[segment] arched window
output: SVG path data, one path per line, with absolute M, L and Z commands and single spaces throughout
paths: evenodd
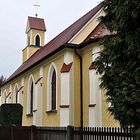
M 32 80 L 30 91 L 30 113 L 33 113 L 33 97 L 34 87 L 33 82 Z
M 47 103 L 47 109 L 48 111 L 52 111 L 57 109 L 57 73 L 56 68 L 54 64 L 52 64 L 49 69 L 48 76 L 48 88 L 47 97 L 47 101 L 48 105 Z
M 35 40 L 35 46 L 38 46 L 39 48 L 40 44 L 40 39 L 39 35 L 36 35 Z
M 28 113 L 29 114 L 33 114 L 33 108 L 34 94 L 34 81 L 32 76 L 31 76 L 28 83 L 28 104 L 27 105 L 28 109 L 27 107 Z
M 51 98 L 52 96 L 51 103 L 51 108 L 52 110 L 56 110 L 56 75 L 55 68 L 52 75 L 51 84 Z

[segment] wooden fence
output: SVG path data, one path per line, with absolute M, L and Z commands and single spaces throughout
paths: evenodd
M 83 130 L 78 130 L 81 128 L 74 128 L 74 135 L 72 140 L 82 140 L 80 139 L 87 140 L 135 140 L 135 136 L 132 131 L 132 129 L 128 128 L 130 129 L 126 128 L 102 128 L 104 127 L 100 128 L 96 127 L 92 128 L 88 127 L 84 127 L 86 128 L 83 128 Z
M 69 126 L 67 127 L 37 127 L 33 126 L 29 127 L 8 127 L 0 126 L 0 140 L 135 140 L 135 136 L 130 128 L 101 128 L 93 127 L 95 128 L 88 127 L 84 127 L 83 129 L 76 127 Z

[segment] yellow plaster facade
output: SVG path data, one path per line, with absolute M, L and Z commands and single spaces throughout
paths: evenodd
M 80 126 L 80 99 L 79 101 L 80 97 L 80 80 L 78 80 L 80 77 L 80 68 L 79 70 L 80 62 L 78 56 L 74 55 L 75 56 L 74 59 L 74 100 L 73 98 L 74 101 L 73 102 L 74 106 L 73 104 L 74 108 L 74 112 L 73 110 L 74 114 L 73 113 L 74 117 L 73 116 L 74 120 L 74 124 L 73 122 L 74 126 Z
M 97 12 L 99 13 L 96 13 L 96 15 L 82 28 L 84 29 L 79 30 L 81 31 L 77 33 L 70 41 L 71 43 L 75 44 L 79 44 L 84 41 L 87 36 L 93 31 L 93 29 L 97 28 L 96 27 L 100 22 L 99 17 L 106 15 L 105 14 L 102 9 Z
M 44 73 L 43 86 L 44 84 L 43 89 L 43 93 L 47 93 L 43 95 L 43 125 L 46 126 L 60 126 L 60 106 L 59 108 L 60 104 L 61 92 L 60 86 L 61 86 L 60 80 L 60 76 L 61 72 L 60 74 L 61 67 L 63 64 L 64 58 L 62 54 L 60 52 L 59 54 L 54 56 L 48 61 L 47 60 L 45 64 L 44 65 Z M 55 112 L 51 112 L 47 111 L 47 94 L 50 94 L 46 92 L 48 91 L 47 89 L 48 75 L 48 71 L 52 63 L 55 64 L 57 71 L 57 84 L 58 82 L 57 87 L 58 87 L 57 90 L 57 110 Z
M 21 76 L 10 83 L 2 87 L 2 94 L 6 89 L 7 93 L 7 96 L 10 91 L 10 85 L 12 89 L 12 94 L 10 99 L 8 99 L 8 103 L 12 103 L 13 101 L 14 87 L 16 83 L 20 88 L 22 79 L 24 79 L 24 86 L 23 91 L 24 97 L 24 101 L 23 108 L 24 106 L 23 115 L 23 124 L 24 126 L 28 126 L 33 125 L 33 116 L 28 116 L 27 113 L 27 103 L 28 85 L 28 81 L 31 74 L 33 76 L 35 81 L 37 81 L 40 76 L 39 75 L 40 67 L 43 66 L 43 78 L 42 83 L 43 93 L 43 97 L 42 108 L 43 106 L 42 112 L 43 116 L 42 117 L 42 126 L 60 126 L 60 108 L 61 88 L 60 90 L 61 84 L 60 80 L 61 78 L 60 74 L 61 75 L 60 71 L 64 61 L 64 54 L 63 56 L 64 50 L 60 53 L 55 55 L 47 60 L 46 60 L 39 65 L 33 68 L 29 71 Z M 88 114 L 89 109 L 88 104 L 89 106 L 89 67 L 92 61 L 91 59 L 92 53 L 92 48 L 98 44 L 93 44 L 89 46 L 88 46 L 81 51 L 80 52 L 81 55 L 83 59 L 83 110 L 83 125 L 85 126 L 89 126 L 89 112 Z M 47 88 L 48 72 L 49 68 L 52 63 L 56 64 L 57 72 L 58 91 L 57 94 L 57 111 L 55 112 L 47 112 Z M 74 74 L 74 95 L 73 100 L 74 100 L 72 105 L 73 107 L 73 125 L 76 126 L 80 126 L 80 82 L 78 79 L 80 78 L 79 59 L 75 54 L 74 56 L 73 70 Z M 101 96 L 102 102 L 102 126 L 119 126 L 118 122 L 115 121 L 110 115 L 107 111 L 107 107 L 108 103 L 106 103 L 104 94 L 102 92 L 102 98 Z
M 84 102 L 83 108 L 84 106 L 83 110 L 84 126 L 89 126 L 89 115 L 88 110 L 89 112 L 88 106 L 90 103 L 89 98 L 90 100 L 90 96 L 89 94 L 90 90 L 89 75 L 90 77 L 89 72 L 90 70 L 89 69 L 90 65 L 92 62 L 93 48 L 95 47 L 99 47 L 102 51 L 101 45 L 100 47 L 98 43 L 93 43 L 89 45 L 82 49 L 81 54 L 83 61 L 83 80 L 84 78 L 83 83 L 83 100 L 84 98 L 83 104 Z M 102 118 L 101 116 L 102 120 L 102 126 L 107 127 L 115 127 L 113 126 L 119 127 L 119 124 L 108 111 L 109 103 L 107 103 L 106 99 L 105 92 L 102 88 L 101 91 L 101 107 L 102 113 L 101 111 Z

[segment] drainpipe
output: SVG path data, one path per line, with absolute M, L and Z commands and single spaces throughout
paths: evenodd
M 80 63 L 80 127 L 83 128 L 83 79 L 82 72 L 83 74 L 82 63 L 82 58 L 78 52 L 76 51 L 76 47 L 74 47 L 74 50 L 75 54 L 79 57 Z

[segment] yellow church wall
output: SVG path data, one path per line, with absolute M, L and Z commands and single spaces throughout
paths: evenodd
M 96 47 L 100 45 L 97 43 L 93 43 L 89 45 L 82 49 L 81 53 L 83 61 L 83 80 L 84 78 L 83 83 L 83 98 L 84 100 L 83 105 L 84 103 L 83 112 L 83 116 L 84 120 L 83 124 L 84 126 L 88 126 L 89 120 L 89 111 L 88 113 L 89 107 L 88 109 L 90 92 L 89 87 L 90 89 L 89 84 L 90 86 L 89 81 L 89 67 L 92 62 L 92 50 L 95 46 Z M 106 101 L 105 91 L 102 88 L 101 91 L 101 106 L 102 122 L 102 126 L 105 127 L 119 127 L 119 124 L 114 118 L 108 111 L 108 107 L 109 107 L 107 102 Z
M 88 106 L 90 102 L 89 101 L 90 90 L 89 89 L 90 84 L 89 81 L 89 67 L 91 63 L 91 58 L 92 50 L 93 46 L 92 45 L 87 47 L 83 49 L 82 48 L 82 53 L 81 53 L 83 61 L 83 120 L 84 118 L 83 125 L 85 126 L 89 126 L 89 108 Z
M 74 44 L 79 44 L 84 41 L 89 34 L 94 30 L 99 23 L 100 22 L 99 18 L 100 16 L 104 16 L 105 14 L 103 10 L 101 10 L 95 15 L 96 16 L 92 18 L 94 19 L 90 19 L 92 20 L 88 22 L 83 29 L 80 29 L 82 30 L 78 33 L 77 34 L 77 35 L 72 38 L 70 42 Z
M 1 88 L 1 95 L 2 93 L 1 101 L 3 104 L 3 99 L 5 88 L 7 91 L 6 86 L 5 86 Z
M 22 50 L 22 62 L 25 62 L 27 59 L 27 46 L 26 48 Z
M 14 98 L 13 100 L 15 93 L 15 87 L 17 83 L 18 89 L 21 87 L 21 81 L 18 77 L 18 79 L 14 80 L 11 85 L 12 89 L 12 98 L 11 103 L 15 102 L 14 101 Z M 10 85 L 9 84 L 9 86 L 10 86 Z
M 24 94 L 24 103 L 23 107 L 24 105 L 23 114 L 23 119 L 22 120 L 23 126 L 28 126 L 32 125 L 33 121 L 32 119 L 34 118 L 31 116 L 27 116 L 27 99 L 28 89 L 28 85 L 29 75 L 25 75 L 27 76 L 24 76 L 24 92 L 23 90 Z M 35 75 L 33 74 L 32 74 L 33 76 Z
M 31 116 L 27 116 L 27 101 L 28 85 L 28 81 L 31 74 L 33 75 L 35 82 L 39 77 L 39 69 L 38 67 L 33 69 L 32 69 L 23 75 L 16 79 L 15 79 L 9 83 L 7 84 L 2 88 L 2 92 L 4 92 L 6 88 L 7 94 L 7 96 L 10 90 L 10 85 L 12 88 L 12 93 L 10 103 L 13 103 L 13 98 L 15 90 L 14 92 L 14 89 L 16 84 L 17 84 L 19 89 L 21 86 L 21 79 L 24 78 L 24 86 L 23 90 L 24 98 L 24 102 L 23 107 L 24 105 L 23 112 L 23 119 L 22 117 L 23 121 L 23 125 L 29 126 L 32 125 L 32 118 Z
M 6 103 L 11 103 L 12 99 L 11 94 L 7 99 Z M 7 97 L 10 92 L 10 87 L 7 87 L 6 92 L 7 90 Z
M 83 117 L 84 119 L 83 124 L 84 126 L 88 126 L 88 118 L 89 118 L 88 114 L 89 96 L 89 69 L 88 69 L 91 63 L 91 57 L 92 53 L 91 48 L 89 51 L 86 47 L 86 51 L 82 53 L 83 61 L 83 77 L 84 81 L 83 86 L 83 96 L 84 102 L 83 113 Z M 76 55 L 74 58 L 74 106 L 74 125 L 76 126 L 80 126 L 80 92 L 80 81 L 77 79 L 80 79 L 80 72 L 79 65 L 80 67 L 79 59 Z M 98 17 L 103 16 L 105 15 L 103 11 L 99 11 L 94 19 L 93 19 L 82 29 L 81 30 L 77 35 L 72 38 L 69 42 L 75 44 L 79 44 L 83 41 L 85 40 L 85 39 L 93 30 L 99 23 Z
M 30 56 L 28 56 L 29 58 L 40 48 L 30 46 L 29 48 L 28 46 L 29 51 L 28 49 L 29 53 L 28 55 Z
M 43 126 L 60 126 L 60 106 L 61 92 L 61 88 L 60 90 L 61 84 L 60 86 L 61 82 L 60 80 L 61 76 L 61 73 L 60 73 L 62 66 L 64 62 L 64 57 L 62 53 L 61 52 L 53 56 L 44 62 L 44 70 L 43 87 Z M 56 112 L 47 111 L 47 89 L 48 73 L 49 69 L 52 63 L 55 64 L 57 70 L 56 74 L 57 72 L 57 85 L 58 83 L 57 88 L 57 108 Z
M 42 101 L 43 107 L 43 125 L 52 126 L 52 125 L 57 126 L 61 125 L 60 124 L 60 108 L 59 110 L 60 102 L 60 83 L 60 75 L 61 75 L 60 71 L 62 66 L 64 62 L 64 57 L 61 52 L 54 56 L 53 56 L 45 61 L 43 62 L 39 65 L 31 69 L 19 77 L 13 80 L 9 83 L 2 87 L 2 92 L 4 92 L 6 88 L 7 94 L 9 93 L 10 85 L 12 86 L 12 97 L 14 92 L 14 87 L 16 83 L 19 86 L 17 87 L 21 87 L 21 79 L 24 78 L 24 86 L 23 91 L 24 95 L 24 99 L 23 120 L 23 126 L 29 126 L 33 124 L 33 117 L 27 115 L 27 101 L 28 85 L 28 81 L 31 74 L 33 75 L 34 79 L 34 81 L 37 81 L 40 76 L 39 74 L 40 70 L 40 66 L 43 66 L 44 75 L 43 82 L 43 103 Z M 52 113 L 46 112 L 47 110 L 47 86 L 48 70 L 52 62 L 56 65 L 57 69 L 58 83 L 58 95 L 57 99 L 58 103 L 57 108 L 57 113 Z M 11 98 L 12 99 L 11 102 L 13 101 L 13 97 Z
M 17 82 L 19 89 L 21 86 L 21 79 L 24 78 L 24 100 L 23 121 L 23 125 L 29 126 L 33 124 L 33 117 L 31 116 L 27 116 L 27 101 L 28 85 L 28 81 L 31 74 L 33 75 L 34 79 L 34 81 L 37 81 L 40 76 L 40 66 L 43 66 L 43 73 L 44 71 L 43 80 L 43 100 L 42 104 L 43 110 L 42 108 L 43 114 L 42 119 L 42 125 L 45 126 L 60 126 L 60 107 L 61 91 L 60 86 L 61 88 L 61 83 L 60 81 L 61 75 L 60 71 L 62 66 L 64 62 L 64 51 L 65 50 L 61 51 L 55 55 L 47 59 L 35 67 L 31 69 L 19 77 L 13 80 L 9 83 L 2 87 L 2 94 L 6 88 L 8 94 L 10 90 L 10 84 L 12 87 L 12 93 L 14 93 L 14 87 Z M 89 111 L 88 113 L 89 107 L 88 108 L 89 102 L 89 69 L 88 69 L 92 61 L 92 48 L 98 45 L 99 44 L 94 43 L 84 48 L 79 52 L 83 59 L 83 120 L 84 118 L 83 125 L 88 127 L 89 123 Z M 48 72 L 49 68 L 52 63 L 54 63 L 57 69 L 57 74 L 58 78 L 57 84 L 58 82 L 57 102 L 58 100 L 57 107 L 57 111 L 55 112 L 46 112 L 47 110 L 47 88 Z M 72 103 L 73 109 L 73 125 L 76 126 L 80 126 L 80 79 L 80 63 L 78 55 L 74 55 L 73 70 L 74 70 L 73 74 L 74 86 L 74 90 L 73 105 Z M 107 126 L 119 126 L 119 125 L 107 111 L 108 105 L 105 100 L 104 92 L 102 89 L 102 98 L 101 96 L 102 104 L 102 126 L 106 127 Z M 12 102 L 12 97 L 10 102 Z
M 24 62 L 32 56 L 39 48 L 31 45 L 32 46 L 28 46 L 22 50 L 22 62 Z
M 36 82 L 40 76 L 39 75 L 39 70 L 38 66 L 34 68 L 27 72 L 24 76 L 24 92 L 23 90 L 24 94 L 24 102 L 23 117 L 23 125 L 29 126 L 33 124 L 33 116 L 28 115 L 27 112 L 27 101 L 28 87 L 28 81 L 31 75 L 33 76 L 34 80 L 34 82 Z
M 28 82 L 27 82 L 29 78 L 28 76 L 24 76 L 24 91 L 23 92 L 24 96 L 24 100 L 23 107 L 24 105 L 23 111 L 23 115 L 22 122 L 23 126 L 27 126 L 26 125 L 28 126 L 32 124 L 32 117 L 28 117 L 26 116 L 27 114 L 27 98 L 28 86 Z
M 4 85 L 1 89 L 2 93 L 4 93 L 5 89 L 7 91 L 8 90 L 9 92 L 9 85 Z
M 74 109 L 73 112 L 73 125 L 76 126 L 80 126 L 80 79 L 79 81 L 80 77 L 80 68 L 79 70 L 80 64 L 79 57 L 76 55 L 74 55 L 74 78 L 73 76 L 74 82 L 74 96 L 73 101 L 74 99 L 73 104 Z
M 10 96 L 7 98 L 7 103 L 13 103 L 13 98 L 15 90 L 14 89 L 16 84 L 17 84 L 19 89 L 21 84 L 20 81 L 20 79 L 18 78 L 14 80 L 10 83 L 9 83 L 2 87 L 2 92 L 3 94 L 6 89 L 7 95 L 11 92 Z M 10 88 L 11 86 L 11 90 L 10 92 Z

